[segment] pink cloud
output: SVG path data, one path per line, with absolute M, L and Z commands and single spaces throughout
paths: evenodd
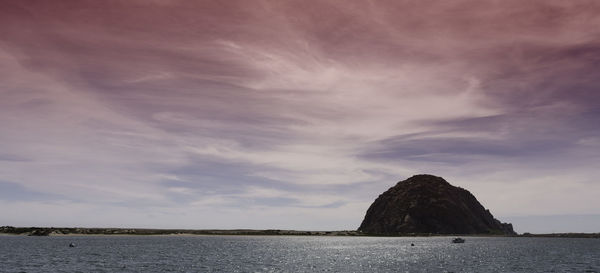
M 562 165 L 564 177 L 580 183 L 563 204 L 547 204 L 547 211 L 568 207 L 574 212 L 597 213 L 598 201 L 576 195 L 585 192 L 584 182 L 595 176 L 598 155 L 594 150 L 599 98 L 598 68 L 600 5 L 589 1 L 430 1 L 408 2 L 386 1 L 207 1 L 21 1 L 3 4 L 0 13 L 0 146 L 7 158 L 26 158 L 26 161 L 0 160 L 0 179 L 53 194 L 63 192 L 87 198 L 85 206 L 103 206 L 111 197 L 124 204 L 149 202 L 168 207 L 183 206 L 170 198 L 178 193 L 165 186 L 174 177 L 183 185 L 169 186 L 199 195 L 188 203 L 203 204 L 202 199 L 222 201 L 234 196 L 278 192 L 286 198 L 275 200 L 306 210 L 333 199 L 358 220 L 362 212 L 356 209 L 395 181 L 415 173 L 432 172 L 476 188 L 489 178 L 493 185 L 478 187 L 478 194 L 488 199 L 495 211 L 510 215 L 514 210 L 494 194 L 503 180 L 536 190 L 540 180 L 518 178 L 554 172 Z M 307 203 L 292 201 L 291 192 L 326 192 Z M 356 224 L 345 218 L 342 229 Z M 522 202 L 528 194 L 513 197 Z M 39 213 L 39 204 L 31 205 Z M 337 191 L 345 192 L 338 200 Z

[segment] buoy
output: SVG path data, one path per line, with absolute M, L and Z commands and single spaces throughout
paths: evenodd
M 411 243 L 411 246 L 415 246 L 414 243 Z
M 69 246 L 70 247 L 75 247 L 75 244 L 74 243 L 70 243 Z

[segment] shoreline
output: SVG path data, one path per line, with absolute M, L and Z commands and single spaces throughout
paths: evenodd
M 77 228 L 55 227 L 22 227 L 2 226 L 0 229 L 0 234 L 11 235 L 34 236 L 58 236 L 81 235 L 105 235 L 109 236 L 128 235 L 144 235 L 159 236 L 163 235 L 174 236 L 222 235 L 245 235 L 268 236 L 280 235 L 285 236 L 362 236 L 362 233 L 355 231 L 309 231 L 289 230 L 269 229 L 265 230 L 243 229 L 233 229 L 229 230 L 221 229 L 157 229 L 135 228 Z
M 223 229 L 156 229 L 134 228 L 78 228 L 56 227 L 22 227 L 2 226 L 0 229 L 0 236 L 339 236 L 378 237 L 455 237 L 459 236 L 464 237 L 516 237 L 539 238 L 600 238 L 600 233 L 559 233 L 537 234 L 526 233 L 518 235 L 476 234 L 443 234 L 421 233 L 393 234 L 374 234 L 364 233 L 354 230 L 328 231 L 312 231 L 290 230 L 268 229 L 264 230 L 244 229 L 233 229 L 229 230 Z

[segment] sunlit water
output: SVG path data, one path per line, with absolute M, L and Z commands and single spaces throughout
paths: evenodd
M 242 236 L 82 236 L 48 237 L 0 236 L 0 272 L 600 272 L 600 239 L 540 238 L 489 238 L 467 237 L 465 244 L 452 244 L 449 237 L 390 238 L 384 237 Z M 77 247 L 68 247 L 73 242 Z

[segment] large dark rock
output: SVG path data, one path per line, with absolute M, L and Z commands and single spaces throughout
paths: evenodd
M 363 221 L 358 230 L 365 233 L 384 234 L 419 233 L 450 234 L 504 234 L 511 235 L 515 234 L 511 224 L 502 223 L 493 217 L 489 210 L 485 209 L 470 192 L 462 188 L 453 186 L 440 177 L 429 175 L 417 175 L 400 182 L 379 196 L 369 208 Z

